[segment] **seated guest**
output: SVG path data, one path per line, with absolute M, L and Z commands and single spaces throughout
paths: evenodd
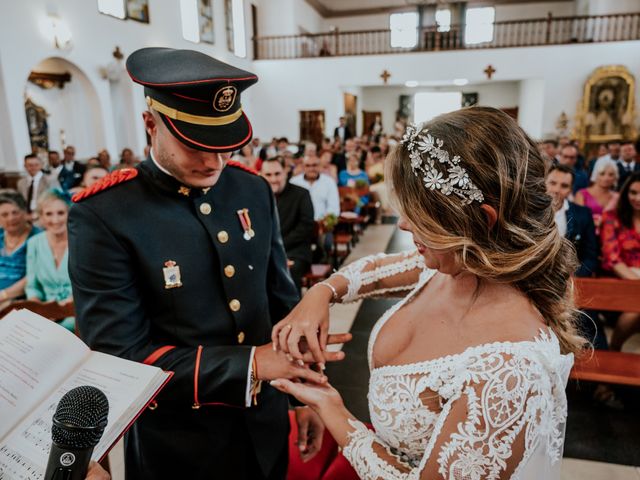
M 574 170 L 574 175 L 573 194 L 580 190 L 589 186 L 589 179 L 586 172 L 577 168 L 578 150 L 574 145 L 565 145 L 560 151 L 560 156 L 558 162 L 559 164 L 568 166 Z
M 591 211 L 596 229 L 598 235 L 599 231 L 603 212 L 614 209 L 617 203 L 618 195 L 615 189 L 618 178 L 618 169 L 616 164 L 612 160 L 602 159 L 596 162 L 590 179 L 592 183 L 590 187 L 577 191 L 575 198 L 575 203 L 579 205 L 588 207 Z
M 110 156 L 109 152 L 105 149 L 101 149 L 98 153 L 96 158 L 98 159 L 100 166 L 101 166 L 108 171 L 110 171 L 112 167 L 111 162 Z
M 46 231 L 33 236 L 27 243 L 26 294 L 28 300 L 47 302 L 56 301 L 62 305 L 72 302 L 72 295 L 71 284 L 68 272 L 68 251 L 67 220 L 70 202 L 67 195 L 58 188 L 44 193 L 38 201 L 38 210 L 41 222 Z M 74 319 L 70 317 L 59 322 L 67 329 L 74 331 Z
M 332 164 L 333 152 L 327 149 L 322 151 L 319 157 L 320 163 L 320 172 L 329 176 L 337 183 L 338 179 L 338 173 L 336 165 Z
M 232 160 L 239 162 L 252 169 L 259 170 L 260 164 L 259 165 L 260 159 L 253 154 L 254 150 L 252 144 L 247 144 L 239 151 L 232 157 Z
M 57 179 L 59 182 L 63 190 L 67 191 L 72 188 L 77 186 L 81 183 L 83 174 L 87 167 L 75 160 L 76 151 L 74 146 L 68 145 L 63 151 L 63 156 L 62 167 L 59 171 Z
M 606 156 L 610 160 L 608 153 L 609 152 L 607 144 L 600 144 L 597 150 L 596 155 L 589 160 L 587 166 L 587 171 L 591 177 L 596 161 L 599 159 Z
M 108 170 L 98 165 L 92 167 L 88 167 L 83 176 L 83 180 L 80 186 L 70 189 L 69 192 L 72 195 L 92 186 L 96 182 L 109 174 Z
M 621 188 L 625 181 L 632 173 L 640 171 L 640 163 L 636 162 L 637 153 L 635 146 L 632 142 L 624 142 L 620 147 L 620 157 L 616 160 L 619 171 L 619 176 L 618 187 Z
M 631 174 L 621 189 L 617 207 L 614 211 L 604 212 L 602 223 L 601 234 L 603 261 L 603 268 L 611 272 L 618 277 L 624 279 L 640 280 L 640 172 Z M 611 339 L 610 345 L 611 349 L 619 351 L 626 340 L 634 333 L 640 330 L 640 314 L 627 312 L 622 314 L 618 320 Z
M 3 191 L 0 196 L 0 302 L 4 302 L 24 296 L 26 281 L 26 268 L 27 240 L 41 231 L 30 223 L 25 201 L 21 195 L 12 191 Z
M 303 173 L 302 173 L 291 178 L 290 182 L 295 185 L 303 187 L 309 191 L 313 205 L 315 220 L 321 220 L 330 214 L 337 216 L 340 214 L 340 202 L 338 189 L 336 183 L 327 175 L 320 173 L 320 168 L 319 159 L 315 158 L 305 158 L 303 161 Z
M 573 244 L 577 253 L 579 266 L 575 273 L 576 277 L 590 277 L 594 275 L 598 265 L 598 245 L 592 216 L 589 208 L 567 201 L 572 191 L 572 185 L 574 177 L 574 170 L 566 165 L 552 165 L 545 180 L 547 192 L 553 199 L 552 205 L 555 211 L 555 219 L 559 232 Z M 594 343 L 595 348 L 602 349 L 607 349 L 607 343 L 603 329 L 599 323 L 595 312 L 582 312 L 578 319 L 578 324 L 583 335 Z
M 29 154 L 24 157 L 24 165 L 27 175 L 19 180 L 17 184 L 17 191 L 25 198 L 28 213 L 36 212 L 37 200 L 42 193 L 52 188 L 58 187 L 59 183 L 55 178 L 44 174 L 43 169 L 44 166 L 42 161 L 36 154 Z
M 120 167 L 135 167 L 139 162 L 130 148 L 124 148 L 121 153 L 120 160 Z
M 369 186 L 369 176 L 359 167 L 361 158 L 359 153 L 356 151 L 352 151 L 347 156 L 347 168 L 339 173 L 338 178 L 338 185 L 342 187 L 363 188 Z M 359 213 L 362 206 L 367 205 L 369 200 L 369 196 L 368 193 L 359 197 L 358 205 L 355 210 L 356 213 Z
M 287 257 L 293 263 L 290 267 L 290 273 L 299 291 L 300 291 L 302 278 L 310 269 L 312 258 L 311 246 L 313 242 L 314 222 L 313 206 L 309 192 L 304 188 L 287 182 L 284 160 L 282 156 L 265 160 L 262 164 L 261 174 L 269 183 L 275 196 L 280 222 L 280 228 Z
M 338 176 L 338 185 L 341 186 L 355 187 L 356 183 L 369 185 L 369 178 L 365 172 L 360 167 L 360 154 L 354 151 L 349 153 L 347 156 L 347 164 L 346 169 L 340 172 Z
M 553 139 L 547 139 L 542 142 L 540 150 L 547 159 L 549 163 L 557 161 L 559 159 L 558 148 L 558 144 L 557 140 Z

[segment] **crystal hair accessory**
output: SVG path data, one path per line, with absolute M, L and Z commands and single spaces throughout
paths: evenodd
M 470 204 L 474 201 L 483 202 L 484 197 L 481 191 L 471 181 L 466 170 L 461 165 L 461 158 L 456 155 L 451 158 L 448 152 L 442 148 L 444 142 L 440 139 L 433 137 L 427 130 L 421 131 L 420 125 L 409 124 L 401 143 L 409 150 L 412 170 L 416 176 L 421 176 L 425 187 L 431 190 L 439 190 L 444 194 L 448 196 L 453 193 L 462 199 L 465 205 Z M 436 162 L 441 163 L 448 173 L 445 177 L 442 172 L 436 167 Z

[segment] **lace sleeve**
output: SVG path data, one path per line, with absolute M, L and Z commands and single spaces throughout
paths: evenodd
M 397 254 L 379 254 L 365 257 L 350 264 L 334 274 L 344 277 L 348 284 L 348 292 L 340 299 L 344 304 L 366 297 L 405 293 L 411 290 L 418 281 L 421 273 L 424 269 L 424 258 L 416 250 Z
M 482 358 L 482 370 L 469 369 L 463 374 L 464 382 L 453 380 L 456 385 L 445 386 L 458 392 L 444 403 L 421 459 L 401 458 L 375 434 L 358 422 L 350 422 L 354 429 L 343 452 L 362 480 L 430 480 L 434 479 L 463 480 L 507 479 L 517 472 L 537 447 L 543 448 L 545 460 L 553 464 L 561 458 L 566 410 L 566 400 L 561 382 L 554 383 L 552 377 L 539 362 L 530 362 L 516 355 L 494 353 Z M 423 377 L 416 375 L 411 381 L 419 383 Z M 412 431 L 395 433 L 410 436 Z M 419 414 L 415 420 L 420 421 Z

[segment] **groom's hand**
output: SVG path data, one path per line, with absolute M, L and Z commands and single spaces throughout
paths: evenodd
M 257 377 L 259 380 L 270 381 L 278 378 L 295 379 L 299 379 L 321 384 L 326 383 L 326 377 L 321 373 L 315 372 L 309 368 L 309 364 L 316 362 L 311 352 L 307 351 L 302 354 L 302 360 L 298 361 L 293 361 L 290 356 L 279 350 L 274 352 L 273 345 L 270 343 L 256 348 L 255 354 L 255 358 L 257 366 Z M 352 337 L 349 333 L 341 334 L 329 335 L 328 344 L 340 344 L 350 341 Z M 336 352 L 325 352 L 325 360 L 332 362 L 344 359 L 344 353 L 340 351 Z M 300 345 L 303 350 L 306 348 L 304 343 Z

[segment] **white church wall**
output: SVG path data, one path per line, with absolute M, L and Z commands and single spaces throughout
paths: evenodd
M 590 0 L 588 3 L 588 11 L 584 14 L 589 15 L 600 15 L 620 13 L 624 13 L 637 12 L 640 8 L 640 0 Z
M 495 22 L 526 19 L 545 18 L 549 12 L 555 17 L 563 17 L 576 15 L 575 8 L 575 1 L 564 1 L 562 2 L 551 2 L 527 3 L 512 5 L 496 5 L 495 10 Z
M 521 81 L 520 84 L 518 104 L 519 105 L 518 118 L 518 122 L 523 129 L 532 137 L 540 140 L 545 138 L 554 136 L 552 129 L 555 124 L 551 123 L 545 124 L 544 114 L 545 80 L 540 78 L 529 78 Z M 556 87 L 552 85 L 546 85 L 546 88 L 552 89 Z M 549 108 L 552 112 L 555 110 L 551 104 Z
M 77 145 L 77 158 L 85 158 L 94 154 L 97 148 L 106 147 L 114 158 L 124 146 L 130 146 L 139 156 L 144 148 L 145 136 L 140 116 L 145 107 L 141 88 L 133 87 L 134 101 L 123 105 L 127 111 L 115 112 L 118 118 L 127 117 L 135 120 L 129 127 L 135 131 L 124 136 L 125 142 L 135 140 L 135 144 L 121 145 L 118 139 L 124 137 L 116 132 L 109 81 L 100 77 L 100 70 L 114 61 L 111 53 L 117 45 L 126 56 L 135 50 L 147 46 L 167 46 L 199 50 L 226 62 L 251 71 L 251 41 L 247 42 L 248 57 L 243 59 L 228 51 L 226 43 L 223 2 L 214 1 L 215 45 L 198 44 L 183 40 L 180 21 L 179 1 L 149 0 L 150 24 L 143 24 L 130 20 L 122 20 L 98 13 L 96 0 L 60 0 L 54 4 L 45 0 L 31 0 L 27 2 L 4 2 L 0 23 L 0 92 L 7 108 L 0 110 L 0 121 L 7 133 L 0 137 L 0 168 L 14 170 L 22 168 L 21 158 L 30 150 L 28 131 L 24 111 L 24 94 L 30 71 L 43 60 L 50 57 L 62 57 L 78 67 L 86 76 L 96 93 L 93 107 L 101 125 L 103 138 L 96 135 L 93 146 L 83 139 L 83 130 L 79 126 L 85 119 L 78 119 L 77 128 L 66 129 L 66 142 Z M 52 9 L 67 24 L 72 35 L 72 49 L 62 51 L 55 48 L 52 40 L 42 33 L 41 23 L 47 21 L 47 12 Z M 252 95 L 250 91 L 243 98 L 243 107 L 251 115 Z M 245 24 L 250 31 L 250 3 L 245 2 Z
M 285 135 L 296 139 L 298 135 L 297 111 L 302 110 L 325 109 L 327 121 L 327 134 L 332 133 L 333 124 L 341 113 L 342 91 L 349 86 L 372 87 L 382 85 L 380 74 L 384 68 L 391 72 L 390 85 L 401 88 L 407 80 L 430 81 L 443 81 L 466 77 L 471 84 L 487 82 L 483 70 L 490 64 L 497 70 L 493 77 L 495 82 L 524 82 L 518 95 L 522 124 L 533 137 L 540 137 L 554 131 L 555 122 L 562 111 L 572 116 L 582 95 L 585 81 L 596 67 L 606 64 L 621 64 L 626 66 L 636 78 L 640 78 L 640 41 L 506 49 L 421 53 L 381 56 L 360 56 L 254 62 L 254 70 L 262 79 L 254 88 L 253 122 L 256 131 L 262 138 Z M 398 108 L 395 104 L 392 111 L 382 113 L 386 123 Z M 358 109 L 370 109 L 362 101 Z
M 377 111 L 383 112 L 382 120 L 384 131 L 392 134 L 395 120 L 395 113 L 399 107 L 399 95 L 413 95 L 423 92 L 451 92 L 478 93 L 478 104 L 484 106 L 491 106 L 497 108 L 507 108 L 519 106 L 519 97 L 520 87 L 519 82 L 511 82 L 504 82 L 482 83 L 474 85 L 458 86 L 452 85 L 436 87 L 418 87 L 394 86 L 367 87 L 363 88 L 363 99 L 360 110 Z M 359 128 L 358 133 L 362 132 Z

